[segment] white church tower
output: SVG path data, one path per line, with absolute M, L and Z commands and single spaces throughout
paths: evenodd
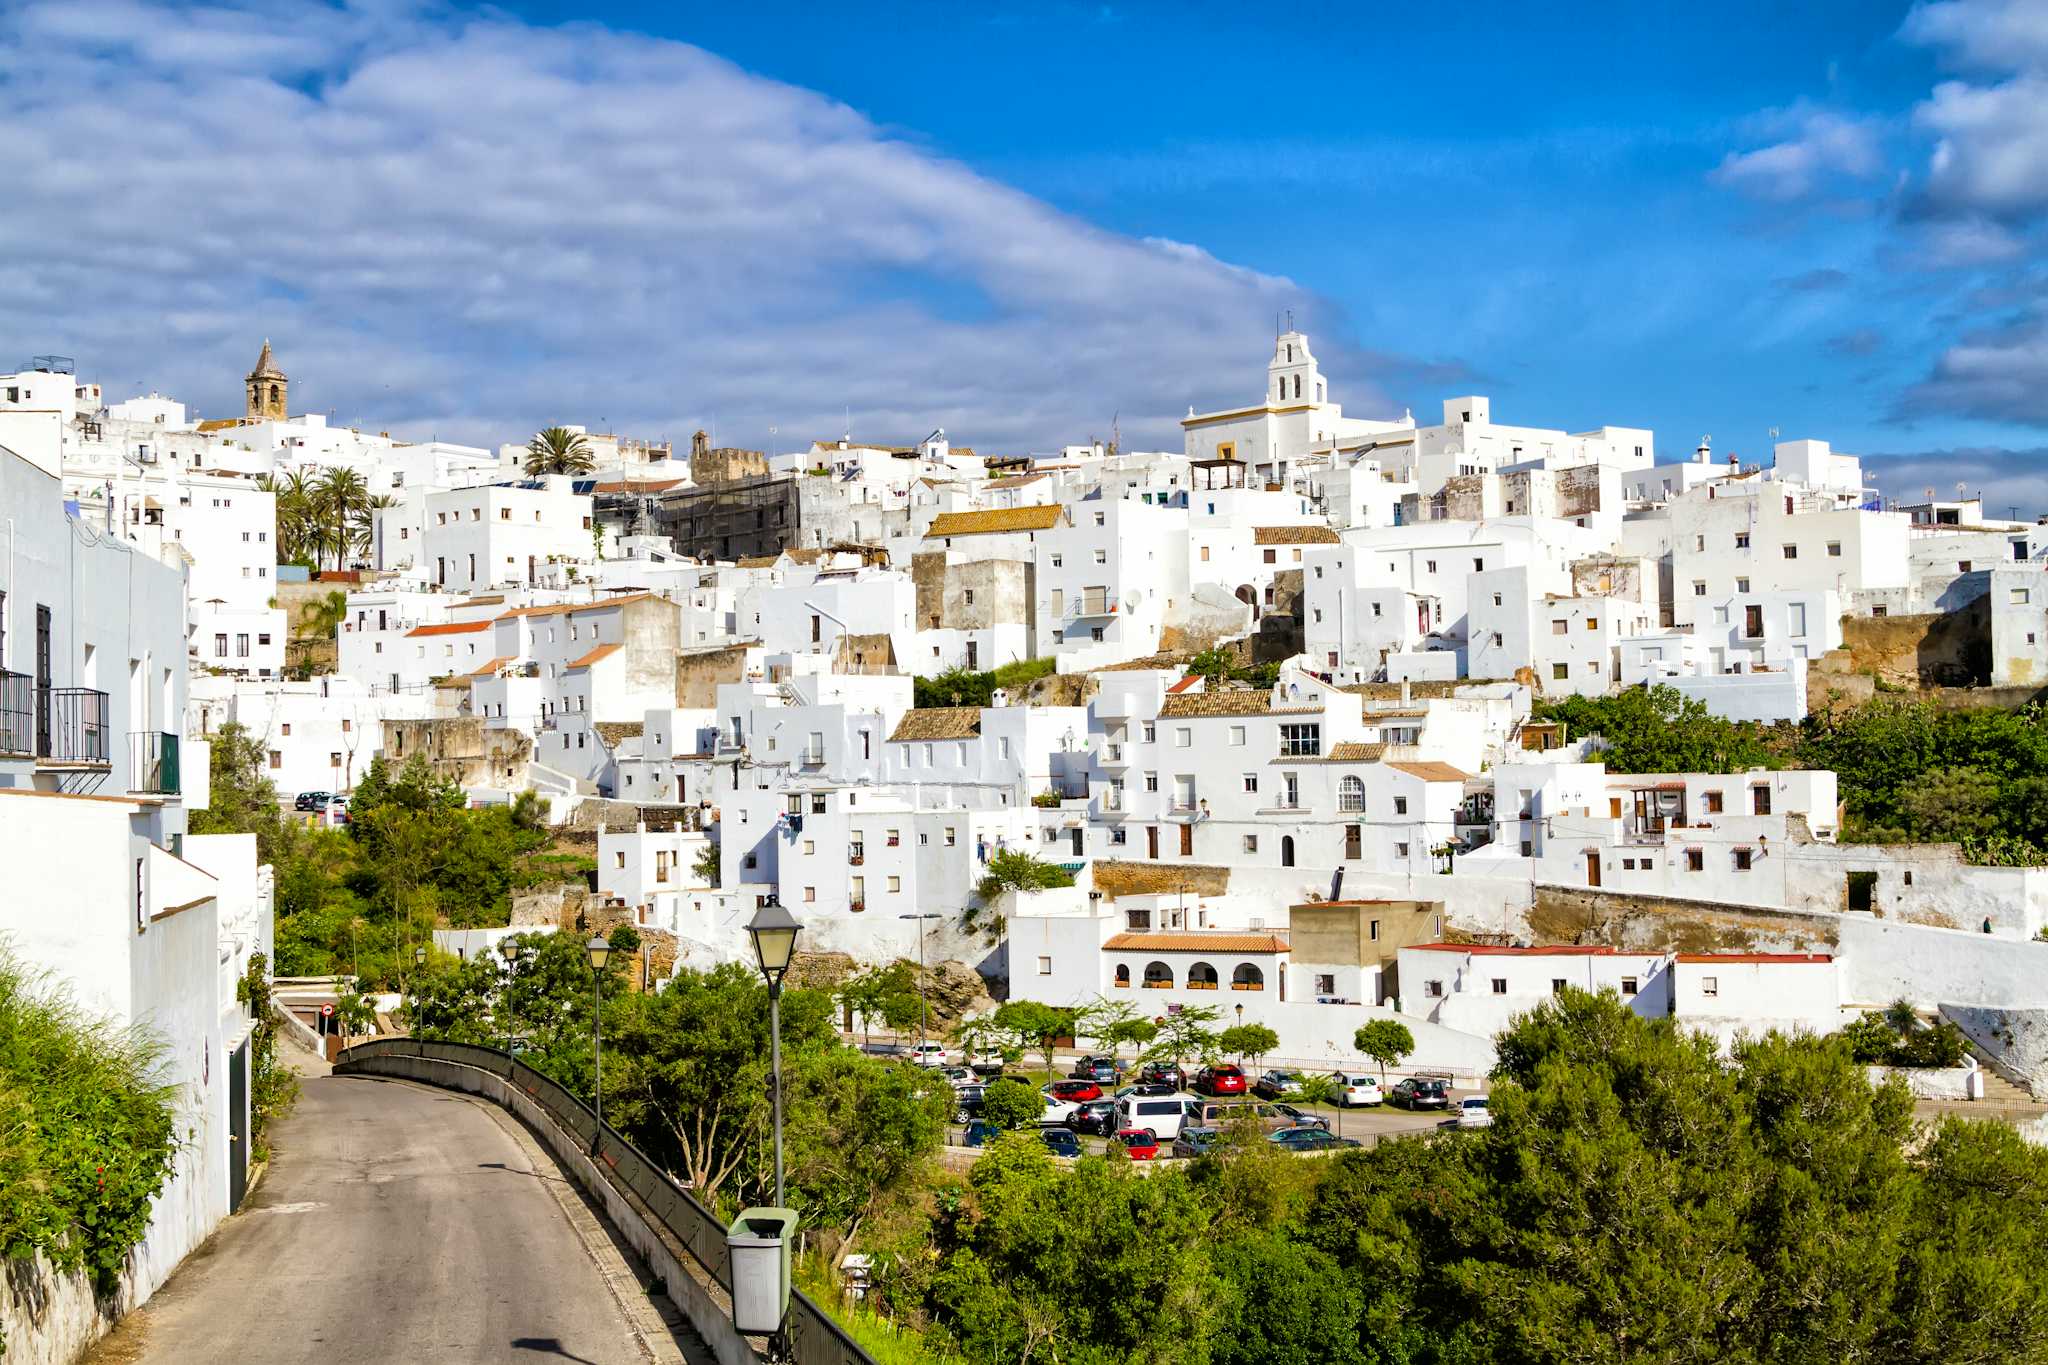
M 1327 401 L 1322 377 L 1304 334 L 1290 329 L 1277 338 L 1275 351 L 1268 368 L 1267 402 L 1274 406 L 1292 406 L 1298 404 L 1322 404 Z

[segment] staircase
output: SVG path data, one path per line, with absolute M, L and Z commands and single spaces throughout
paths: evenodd
M 1987 1067 L 1979 1067 L 1984 1087 L 1984 1098 L 1973 1106 L 2006 1110 L 2048 1111 L 2048 1104 L 2036 1098 L 2025 1090 L 1995 1073 Z

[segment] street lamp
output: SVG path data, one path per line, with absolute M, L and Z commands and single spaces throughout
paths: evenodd
M 596 1122 L 592 1139 L 592 1152 L 597 1152 L 602 1131 L 601 1020 L 603 974 L 611 949 L 606 939 L 601 934 L 588 941 L 587 950 L 593 974 L 596 1007 L 593 1018 L 594 1066 L 593 1092 Z
M 506 982 L 503 994 L 504 999 L 507 1049 L 508 1057 L 513 1053 L 514 1037 L 509 995 L 511 986 L 516 976 L 517 965 L 522 955 L 522 948 L 516 939 L 509 936 L 499 942 L 499 951 L 504 960 L 506 972 Z
M 786 1207 L 784 1185 L 782 1089 L 779 1036 L 779 1000 L 783 978 L 791 964 L 800 924 L 771 891 L 763 900 L 748 927 L 759 967 L 769 991 L 771 1035 L 771 1084 L 774 1142 L 774 1191 L 776 1208 Z
M 942 918 L 940 914 L 933 912 L 899 914 L 899 918 L 908 921 L 920 921 L 918 928 L 919 962 L 918 988 L 920 1001 L 919 1044 L 923 1044 L 926 1038 L 927 1018 L 925 982 L 925 933 L 922 922 Z

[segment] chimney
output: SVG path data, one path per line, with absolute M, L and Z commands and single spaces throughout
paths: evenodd
M 1412 700 L 1412 690 L 1411 681 L 1405 677 L 1401 680 L 1400 701 L 1404 707 L 1410 705 Z

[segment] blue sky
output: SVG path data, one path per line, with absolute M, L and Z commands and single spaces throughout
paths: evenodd
M 0 244 L 59 257 L 36 283 L 0 282 L 0 339 L 22 352 L 71 349 L 119 390 L 145 383 L 221 411 L 265 334 L 312 405 L 383 428 L 493 442 L 554 419 L 783 446 L 832 431 L 910 439 L 937 425 L 984 450 L 1050 446 L 1122 426 L 1128 444 L 1172 446 L 1179 412 L 1253 397 L 1276 310 L 1292 307 L 1352 412 L 1426 414 L 1453 392 L 1489 392 L 1499 419 L 1557 426 L 1652 425 L 1669 453 L 1712 431 L 1718 450 L 1761 455 L 1772 427 L 1874 456 L 1890 493 L 1965 482 L 2035 512 L 2048 412 L 2048 325 L 2039 225 L 2048 195 L 2048 3 L 1583 8 L 1552 18 L 1528 7 L 804 6 L 259 4 L 194 9 L 123 0 L 0 5 L 0 134 L 48 149 L 19 168 L 27 215 L 0 215 Z M 149 203 L 149 231 L 119 220 L 136 202 L 79 183 L 81 158 Z

